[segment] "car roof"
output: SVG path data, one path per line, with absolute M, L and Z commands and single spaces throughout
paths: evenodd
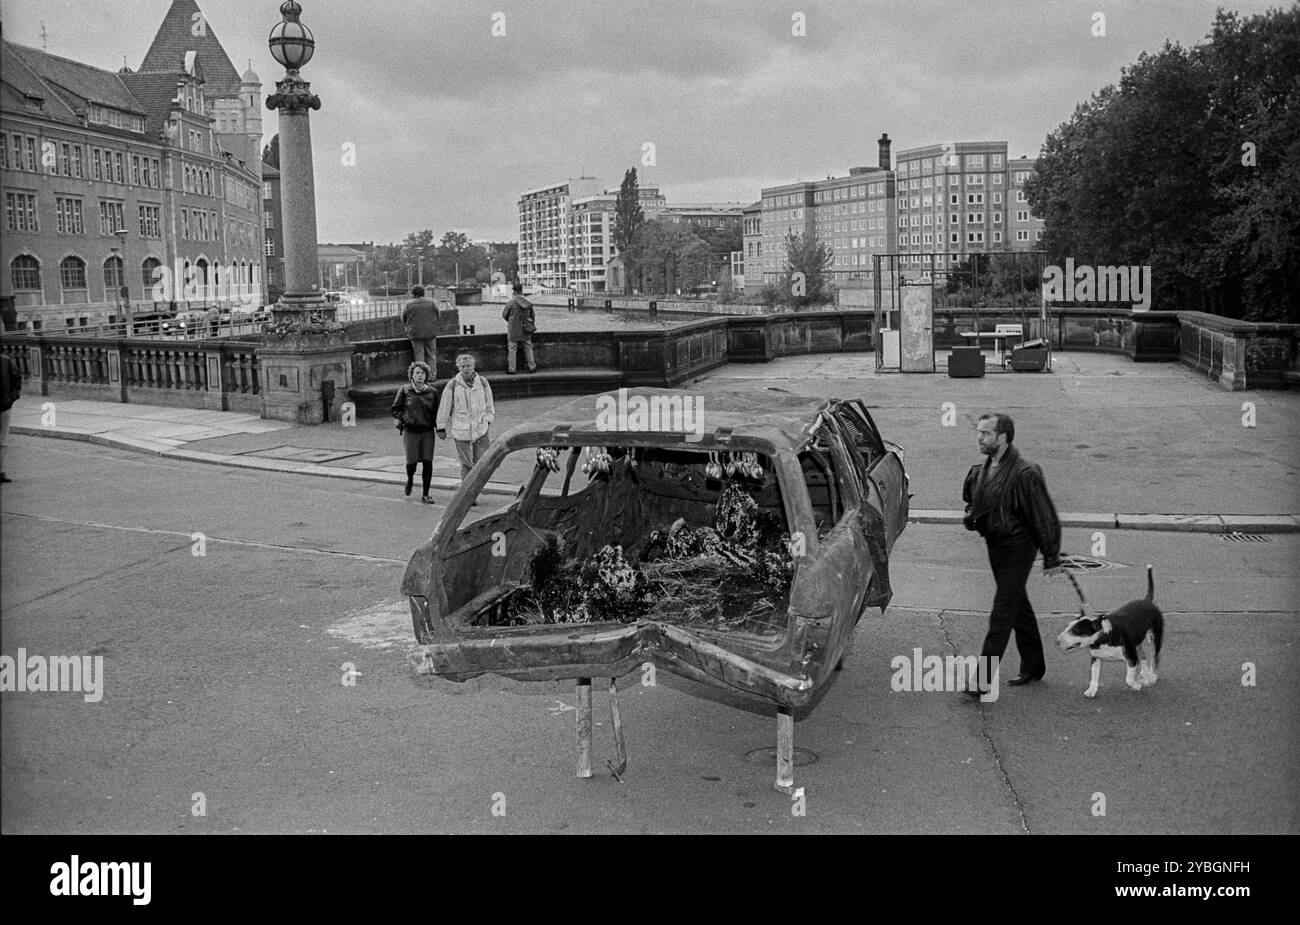
M 666 444 L 682 444 L 695 450 L 705 445 L 725 445 L 730 439 L 750 437 L 770 443 L 777 449 L 787 448 L 796 451 L 806 443 L 821 413 L 830 407 L 834 399 L 793 394 L 779 390 L 761 388 L 750 391 L 712 392 L 706 396 L 691 390 L 627 388 L 581 397 L 539 414 L 531 421 L 512 429 L 510 436 L 515 437 L 526 434 L 549 435 L 558 427 L 568 426 L 573 433 L 593 432 L 602 434 L 607 443 L 609 431 L 604 425 L 602 410 L 621 406 L 630 410 L 641 404 L 635 397 L 646 399 L 646 408 L 650 398 L 657 397 L 661 403 L 666 398 L 690 399 L 703 416 L 703 440 L 696 442 L 685 441 L 683 431 L 647 427 L 644 432 L 664 434 Z

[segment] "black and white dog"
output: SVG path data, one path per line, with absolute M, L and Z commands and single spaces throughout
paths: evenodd
M 1125 660 L 1127 667 L 1125 683 L 1135 691 L 1156 683 L 1163 635 L 1163 615 L 1153 602 L 1154 593 L 1153 568 L 1147 565 L 1148 591 L 1145 599 L 1132 601 L 1110 613 L 1095 619 L 1081 617 L 1072 621 L 1057 637 L 1057 643 L 1065 652 L 1087 645 L 1091 655 L 1091 679 L 1084 695 L 1090 698 L 1097 696 L 1102 660 Z M 1154 654 L 1149 661 L 1145 654 L 1148 635 L 1152 638 Z

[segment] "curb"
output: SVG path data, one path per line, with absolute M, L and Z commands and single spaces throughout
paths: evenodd
M 13 426 L 10 433 L 72 440 L 139 452 L 166 458 L 256 470 L 397 485 L 405 485 L 405 478 L 402 474 L 360 469 L 322 466 L 308 463 L 296 464 L 286 461 L 210 453 L 159 444 L 137 438 L 109 437 L 99 434 L 62 430 Z M 515 496 L 518 487 L 489 481 L 482 490 L 481 494 Z M 459 488 L 460 480 L 435 475 L 431 482 L 431 488 L 453 491 Z

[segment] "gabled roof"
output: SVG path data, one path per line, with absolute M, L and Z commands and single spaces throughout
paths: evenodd
M 239 94 L 241 79 L 213 30 L 211 24 L 201 12 L 195 0 L 173 0 L 139 68 L 139 73 L 164 73 L 177 74 L 186 72 L 186 53 L 193 51 L 202 69 L 205 93 L 209 96 L 235 96 Z M 202 22 L 202 29 L 200 35 L 195 35 L 195 24 Z
M 265 161 L 262 161 L 262 175 L 263 179 L 280 178 L 280 172 L 277 168 Z
M 144 110 L 118 74 L 21 45 L 5 42 L 3 47 L 16 58 L 72 111 L 83 112 L 91 102 L 125 111 L 145 115 Z M 22 69 L 14 67 L 12 72 L 16 80 L 22 80 Z M 7 66 L 4 71 L 5 81 L 9 81 L 11 69 Z

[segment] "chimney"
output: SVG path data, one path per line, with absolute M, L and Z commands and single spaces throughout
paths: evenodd
M 886 133 L 883 133 L 878 141 L 879 149 L 879 165 L 881 169 L 886 170 L 892 169 L 891 154 L 891 141 Z

